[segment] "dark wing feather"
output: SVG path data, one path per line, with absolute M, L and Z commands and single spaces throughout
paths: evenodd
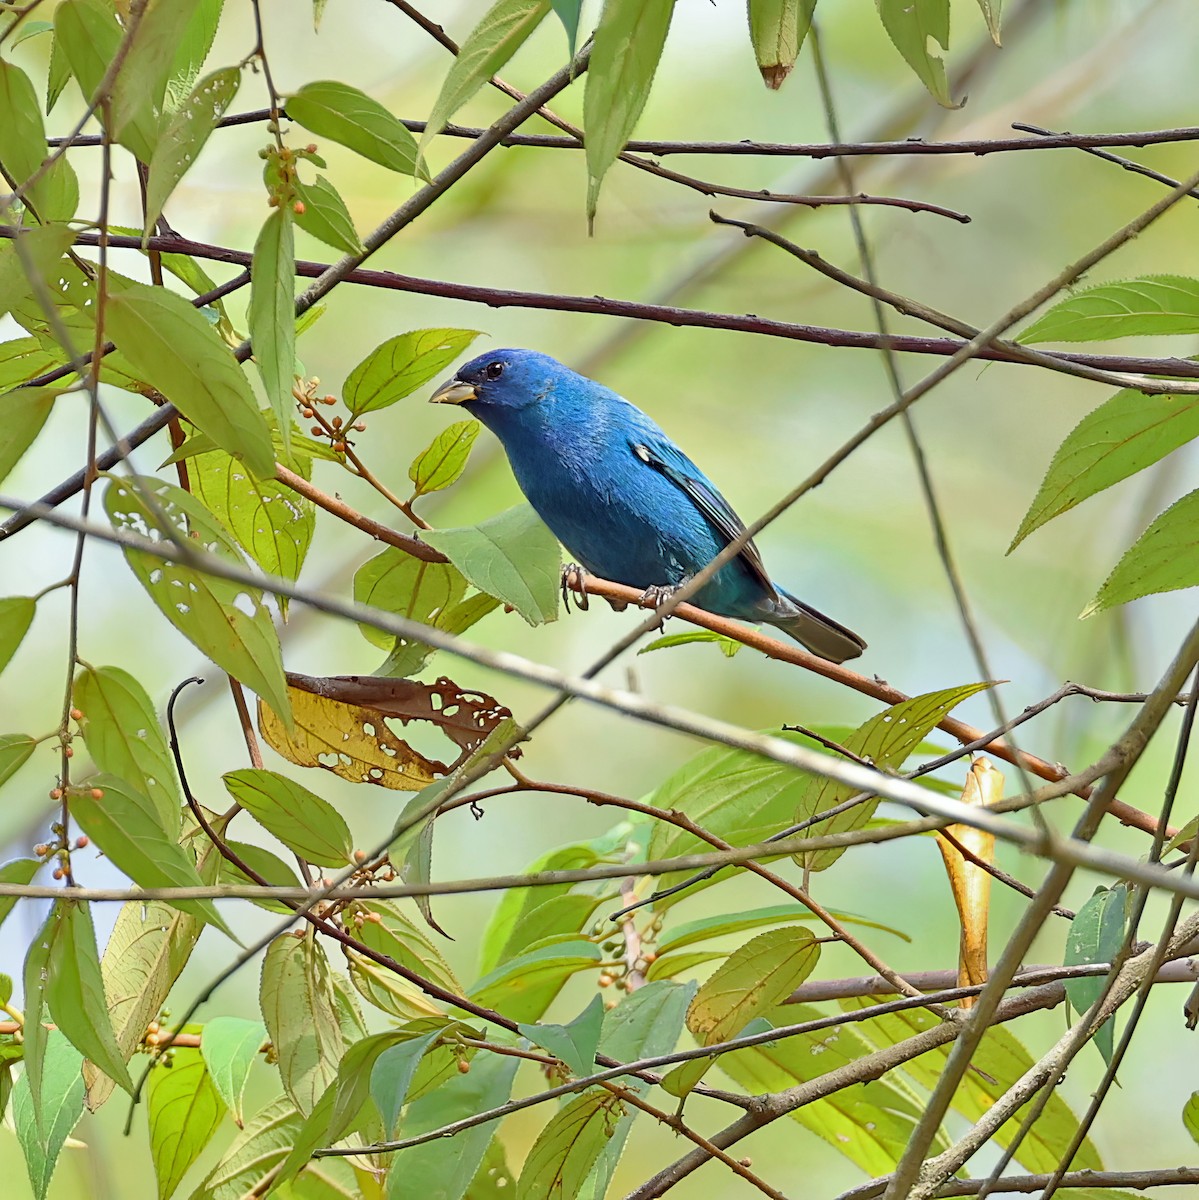
M 677 447 L 667 441 L 651 445 L 642 440 L 631 444 L 634 454 L 680 489 L 728 544 L 745 531 L 745 525 L 728 503 L 702 473 Z M 766 571 L 759 552 L 751 539 L 740 551 L 739 557 L 763 586 L 770 597 L 777 598 L 777 590 Z

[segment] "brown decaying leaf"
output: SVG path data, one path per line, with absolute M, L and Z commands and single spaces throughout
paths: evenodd
M 991 881 L 990 874 L 964 857 L 947 838 L 937 835 L 937 842 L 943 857 L 961 923 L 958 986 L 972 986 L 985 983 L 987 976 L 987 938 Z M 981 757 L 975 760 L 967 777 L 961 798 L 963 804 L 988 805 L 1002 797 L 1003 776 L 988 759 Z M 994 862 L 994 835 L 969 826 L 954 824 L 945 831 L 980 860 L 989 864 Z M 975 998 L 967 997 L 961 1002 L 963 1008 L 972 1007 Z
M 286 677 L 296 725 L 290 735 L 272 709 L 259 701 L 259 724 L 263 737 L 279 754 L 300 766 L 320 766 L 351 782 L 370 783 L 396 790 L 417 791 L 454 770 L 481 744 L 499 723 L 512 715 L 510 710 L 486 694 L 461 689 L 445 676 L 432 683 L 403 679 L 362 675 L 314 677 L 289 672 Z M 390 718 L 401 722 L 422 721 L 436 725 L 460 752 L 450 763 L 425 757 L 392 732 L 385 722 Z

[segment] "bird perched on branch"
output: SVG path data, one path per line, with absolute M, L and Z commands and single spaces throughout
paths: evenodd
M 544 522 L 585 570 L 615 582 L 641 588 L 660 599 L 693 577 L 746 528 L 712 483 L 645 413 L 606 387 L 576 373 L 549 356 L 525 349 L 502 349 L 473 359 L 435 392 L 432 402 L 456 404 L 488 427 L 501 440 L 520 488 Z M 713 613 L 777 626 L 824 660 L 839 662 L 861 655 L 866 644 L 858 635 L 795 598 L 771 580 L 752 541 L 747 541 L 738 554 L 695 592 L 693 603 Z

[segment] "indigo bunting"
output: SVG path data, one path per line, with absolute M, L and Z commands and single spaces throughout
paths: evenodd
M 540 517 L 585 570 L 661 597 L 693 577 L 744 529 L 744 524 L 710 481 L 647 415 L 611 390 L 575 372 L 549 356 L 525 349 L 502 349 L 473 359 L 435 392 L 432 402 L 454 403 L 487 426 L 501 441 L 519 486 Z M 836 663 L 861 655 L 866 643 L 856 634 L 802 602 L 770 580 L 757 548 L 750 542 L 691 597 L 695 604 L 714 613 L 779 627 L 818 656 Z

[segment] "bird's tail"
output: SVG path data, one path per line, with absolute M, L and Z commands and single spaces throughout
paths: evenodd
M 866 642 L 854 632 L 779 588 L 781 600 L 777 613 L 766 618 L 769 623 L 781 629 L 799 642 L 812 653 L 831 662 L 838 663 L 860 656 L 866 648 Z

